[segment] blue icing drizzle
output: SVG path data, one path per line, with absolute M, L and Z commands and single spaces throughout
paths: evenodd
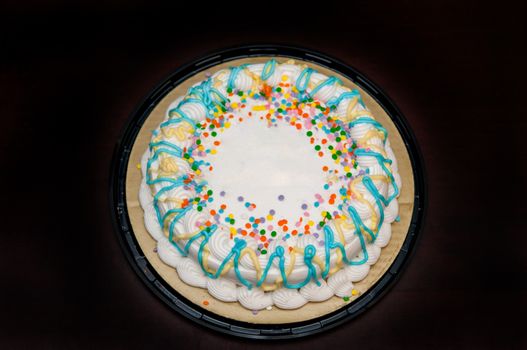
M 230 68 L 231 71 L 230 72 L 229 78 L 227 84 L 227 88 L 232 89 L 234 89 L 235 81 L 238 75 L 241 70 L 245 69 L 246 65 L 241 65 L 239 66 Z
M 215 88 L 211 86 L 213 81 L 209 78 L 200 84 L 196 86 L 189 89 L 188 95 L 193 96 L 194 94 L 195 98 L 200 99 L 205 107 L 209 110 L 213 110 L 218 105 L 223 105 L 229 101 L 224 95 Z
M 327 86 L 338 83 L 341 83 L 340 79 L 337 78 L 333 76 L 331 76 L 322 82 L 317 85 L 310 93 L 311 96 L 313 96 L 324 87 Z
M 176 157 L 180 157 L 182 152 L 181 151 L 181 150 L 165 148 L 159 148 L 154 151 L 154 156 L 158 156 L 156 158 L 156 160 L 159 155 L 159 154 L 164 153 L 169 154 Z
M 178 105 L 178 109 L 184 105 L 190 103 L 195 103 L 201 105 L 204 109 L 207 117 L 210 117 L 210 113 L 208 108 L 207 106 L 201 99 L 189 97 L 185 97 Z
M 177 157 L 181 157 L 182 151 L 180 147 L 174 144 L 167 141 L 160 141 L 158 142 L 150 143 L 149 146 L 151 152 L 154 147 L 165 146 L 169 147 L 169 149 L 163 149 L 163 148 L 155 150 L 155 159 L 157 159 L 160 153 L 164 152 L 167 153 L 174 155 L 173 153 L 175 153 Z
M 384 197 L 380 196 L 384 204 L 387 205 L 395 198 L 399 195 L 399 189 L 396 183 L 392 173 L 386 168 L 385 163 L 391 164 L 392 162 L 391 160 L 383 157 L 380 153 L 359 148 L 354 151 L 357 156 L 372 156 L 377 158 L 379 164 L 390 179 L 391 183 L 394 188 L 394 192 L 388 199 L 384 199 Z
M 303 69 L 296 81 L 296 88 L 301 92 L 305 92 L 307 88 L 312 74 L 315 70 L 311 68 L 307 67 L 308 68 Z
M 261 79 L 265 81 L 266 80 L 270 78 L 273 74 L 275 70 L 276 66 L 276 60 L 274 59 L 270 59 L 264 66 L 261 75 Z
M 202 237 L 204 238 L 204 242 L 208 242 L 208 240 L 210 237 L 210 235 L 216 231 L 217 227 L 216 225 L 210 227 L 209 229 L 208 227 L 200 231 L 200 232 L 189 239 L 184 248 L 185 251 L 188 252 L 193 242 Z M 198 252 L 201 253 L 202 256 L 202 251 Z
M 160 127 L 164 127 L 171 124 L 175 124 L 179 123 L 183 121 L 187 121 L 189 123 L 195 128 L 196 126 L 195 121 L 190 118 L 181 110 L 179 108 L 180 104 L 175 108 L 171 109 L 168 113 L 170 118 L 174 119 L 169 119 L 169 120 L 163 123 L 162 123 Z M 179 118 L 172 118 L 175 116 L 173 115 L 177 114 L 181 117 Z
M 241 250 L 246 247 L 246 242 L 243 240 L 236 238 L 235 241 L 235 245 L 233 248 L 234 253 L 235 251 L 234 262 L 234 267 L 235 273 L 239 281 L 249 289 L 253 288 L 252 287 L 251 283 L 244 279 L 239 270 L 239 261 L 241 254 Z
M 304 281 L 300 282 L 296 284 L 291 284 L 287 281 L 287 277 L 285 271 L 285 259 L 282 254 L 280 257 L 279 266 L 280 271 L 283 282 L 284 287 L 292 289 L 296 289 L 301 288 L 307 284 L 312 278 L 319 287 L 321 285 L 316 276 L 316 270 L 312 262 L 316 252 L 316 248 L 312 245 L 309 245 L 304 248 L 304 261 L 308 269 L 308 273 Z
M 363 107 L 365 107 L 361 96 L 358 90 L 354 89 L 353 90 L 344 92 L 337 97 L 335 97 L 331 99 L 327 102 L 327 104 L 330 108 L 338 106 L 341 102 L 342 101 L 346 99 L 352 99 L 356 97 L 358 98 L 358 103 Z
M 385 144 L 385 142 L 387 138 L 387 131 L 380 123 L 373 119 L 368 117 L 360 117 L 347 124 L 349 128 L 350 128 L 356 125 L 363 124 L 370 124 L 372 125 L 383 133 L 384 137 L 383 141 Z
M 176 180 L 172 185 L 166 186 L 162 188 L 158 191 L 154 197 L 153 205 L 156 212 L 157 218 L 160 225 L 162 228 L 164 225 L 164 218 L 161 217 L 161 214 L 158 205 L 159 197 L 164 193 L 169 191 L 182 185 L 182 180 L 180 184 L 180 182 Z
M 181 256 L 187 256 L 188 252 L 184 250 L 181 249 L 181 248 L 173 239 L 174 232 L 173 232 L 175 225 L 186 213 L 190 208 L 190 206 L 185 207 L 187 208 L 178 209 L 174 209 L 167 211 L 167 212 L 163 218 L 163 222 L 164 222 L 166 217 L 172 213 L 176 213 L 177 215 L 171 220 L 168 231 L 169 231 L 169 235 L 168 239 L 171 244 L 183 255 Z
M 306 265 L 307 267 L 308 265 L 310 279 L 313 279 L 318 286 L 322 285 L 321 284 L 316 275 L 316 269 L 313 264 L 312 261 L 316 253 L 316 248 L 312 245 L 310 244 L 305 247 L 304 252 L 304 261 Z
M 183 159 L 181 148 L 167 141 L 161 141 L 149 144 L 150 151 L 154 151 L 148 160 L 146 172 L 146 184 L 151 185 L 167 181 L 167 186 L 162 187 L 154 197 L 154 207 L 161 227 L 165 227 L 165 222 L 169 216 L 174 215 L 168 226 L 169 241 L 183 256 L 187 256 L 192 244 L 199 239 L 203 238 L 198 251 L 198 261 L 204 273 L 210 278 L 218 278 L 230 260 L 232 259 L 235 273 L 239 281 L 250 290 L 253 285 L 243 277 L 239 269 L 239 261 L 241 254 L 247 243 L 243 240 L 238 238 L 234 239 L 235 245 L 223 260 L 215 273 L 207 271 L 203 263 L 203 251 L 210 238 L 218 228 L 215 224 L 205 228 L 189 239 L 182 249 L 174 240 L 174 227 L 192 207 L 191 205 L 178 209 L 168 210 L 162 217 L 159 209 L 158 202 L 161 195 L 175 188 L 185 185 L 185 180 L 189 180 L 185 175 L 177 179 L 163 177 L 152 180 L 150 176 L 150 170 L 152 163 L 158 159 L 160 154 L 165 153 Z M 179 108 L 188 103 L 195 103 L 204 107 L 207 117 L 211 116 L 210 111 L 218 111 L 218 107 L 223 108 L 229 100 L 213 86 L 210 78 L 189 89 L 186 97 L 179 103 L 177 107 L 169 111 L 170 120 L 161 123 L 160 128 L 187 121 L 196 129 L 196 123 Z M 329 273 L 331 249 L 340 249 L 343 261 L 348 265 L 360 265 L 367 262 L 368 256 L 363 231 L 367 232 L 373 242 L 376 238 L 376 234 L 365 225 L 357 212 L 352 206 L 348 206 L 347 211 L 355 227 L 355 233 L 359 239 L 363 258 L 359 260 L 348 259 L 344 245 L 340 242 L 335 241 L 333 229 L 326 224 L 323 229 L 324 235 L 325 267 L 321 274 L 321 278 L 326 278 Z M 312 259 L 316 256 L 316 249 L 313 245 L 309 245 L 304 248 L 304 262 L 309 270 L 303 282 L 292 284 L 287 281 L 284 255 L 285 251 L 282 246 L 278 246 L 270 256 L 266 266 L 256 284 L 259 288 L 263 284 L 275 259 L 279 259 L 279 269 L 284 287 L 297 289 L 303 287 L 312 280 L 318 285 L 320 285 Z M 362 180 L 366 188 L 373 196 L 379 209 L 380 218 L 376 231 L 378 232 L 384 220 L 384 211 L 382 204 L 386 206 L 400 193 L 390 170 L 386 167 L 385 163 L 391 164 L 391 160 L 384 157 L 379 153 L 361 148 L 356 148 L 355 156 L 372 156 L 376 158 L 383 170 L 387 174 L 394 189 L 394 193 L 387 199 L 379 193 L 370 177 L 366 175 Z M 315 70 L 306 67 L 300 74 L 295 83 L 297 89 L 302 93 L 306 91 L 312 74 Z M 335 107 L 343 100 L 357 97 L 360 105 L 364 106 L 361 96 L 357 90 L 352 90 L 328 101 L 326 106 Z M 384 134 L 384 142 L 387 137 L 387 131 L 382 125 L 373 119 L 361 116 L 348 124 L 350 128 L 356 125 L 366 123 L 372 125 Z M 276 62 L 273 58 L 265 64 L 261 76 L 262 80 L 266 80 L 275 72 Z M 325 86 L 341 82 L 335 77 L 330 77 L 313 88 L 311 92 L 312 97 Z M 231 68 L 227 86 L 233 88 L 237 75 L 246 65 Z M 198 183 L 194 181 L 188 181 L 187 185 L 192 185 L 198 193 L 207 182 Z M 158 135 L 159 131 L 155 130 L 153 134 Z M 180 118 L 171 118 L 177 114 Z
M 348 259 L 346 254 L 344 245 L 340 242 L 334 241 L 334 233 L 332 229 L 327 225 L 324 226 L 325 242 L 325 268 L 321 275 L 324 278 L 326 278 L 329 272 L 330 262 L 330 249 L 339 249 L 341 253 L 343 261 L 348 265 L 361 265 L 367 262 L 368 258 L 368 254 L 366 248 L 366 244 L 361 229 L 365 229 L 368 233 L 372 232 L 363 223 L 355 209 L 350 206 L 348 208 L 348 212 L 354 224 L 355 228 L 355 234 L 358 236 L 362 251 L 364 256 L 362 260 L 356 261 Z
M 384 220 L 384 209 L 381 203 L 382 200 L 385 200 L 383 196 L 379 193 L 373 182 L 369 176 L 364 176 L 363 181 L 363 183 L 373 196 L 376 202 L 377 206 L 379 210 L 380 216 L 376 231 L 379 232 L 380 229 Z M 376 234 L 372 239 L 373 241 L 377 238 Z
M 258 287 L 262 285 L 275 258 L 279 258 L 279 260 L 283 259 L 284 252 L 284 248 L 282 246 L 278 246 L 275 250 L 270 256 L 267 264 L 263 271 L 262 275 L 258 281 L 257 284 Z M 285 271 L 283 275 L 281 276 L 285 275 Z

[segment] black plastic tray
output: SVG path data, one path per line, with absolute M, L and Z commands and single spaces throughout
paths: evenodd
M 149 289 L 169 306 L 180 314 L 197 323 L 220 332 L 241 337 L 257 339 L 280 339 L 307 336 L 327 330 L 352 319 L 364 312 L 383 296 L 396 281 L 415 246 L 416 240 L 423 223 L 426 196 L 425 177 L 421 155 L 411 129 L 398 109 L 382 90 L 352 67 L 320 53 L 305 49 L 273 45 L 256 45 L 224 50 L 199 59 L 178 69 L 154 89 L 138 107 L 132 115 L 116 145 L 111 172 L 110 194 L 112 213 L 118 238 L 131 265 Z M 232 320 L 213 313 L 187 300 L 165 282 L 147 260 L 137 242 L 128 215 L 126 203 L 125 182 L 130 152 L 142 125 L 156 104 L 176 86 L 195 74 L 217 64 L 242 58 L 259 56 L 271 56 L 295 58 L 310 61 L 335 71 L 349 78 L 374 98 L 383 108 L 395 124 L 407 148 L 413 169 L 415 186 L 414 208 L 407 236 L 398 255 L 386 273 L 365 293 L 352 303 L 322 317 L 303 322 L 276 325 L 254 324 Z

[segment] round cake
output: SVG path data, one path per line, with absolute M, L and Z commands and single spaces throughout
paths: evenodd
M 334 296 L 346 299 L 358 295 L 353 283 L 363 280 L 382 255 L 382 250 L 390 241 L 393 222 L 398 220 L 401 179 L 387 131 L 365 105 L 358 90 L 345 86 L 338 77 L 323 74 L 302 63 L 283 59 L 271 59 L 263 63 L 243 64 L 211 72 L 171 103 L 163 120 L 154 131 L 141 161 L 142 178 L 139 194 L 146 229 L 157 242 L 157 253 L 162 261 L 176 270 L 180 279 L 188 285 L 206 289 L 211 296 L 222 302 L 237 302 L 247 309 L 260 310 L 275 306 L 281 309 L 297 309 L 310 302 L 322 302 Z

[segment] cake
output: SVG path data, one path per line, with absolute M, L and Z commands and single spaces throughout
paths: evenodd
M 146 229 L 157 242 L 157 254 L 164 263 L 174 268 L 183 283 L 208 290 L 211 296 L 222 302 L 237 302 L 247 309 L 259 310 L 275 306 L 281 309 L 297 309 L 309 302 L 322 302 L 335 296 L 345 298 L 355 295 L 354 283 L 364 279 L 390 241 L 392 223 L 399 220 L 398 198 L 401 188 L 401 180 L 386 129 L 377 121 L 364 103 L 358 90 L 346 87 L 337 77 L 324 75 L 309 67 L 291 60 L 282 62 L 272 59 L 264 63 L 244 64 L 210 73 L 171 104 L 162 123 L 152 133 L 151 141 L 141 160 L 142 179 L 139 194 Z

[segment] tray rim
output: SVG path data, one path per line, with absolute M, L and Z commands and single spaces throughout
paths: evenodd
M 383 90 L 356 69 L 338 60 L 316 51 L 309 49 L 285 45 L 247 45 L 217 51 L 195 60 L 176 69 L 151 90 L 130 115 L 115 145 L 110 172 L 110 187 L 109 191 L 111 214 L 115 234 L 128 261 L 136 273 L 149 290 L 177 313 L 203 326 L 225 334 L 252 339 L 281 339 L 296 338 L 316 334 L 335 327 L 357 317 L 382 298 L 397 281 L 415 249 L 416 244 L 421 233 L 425 217 L 427 193 L 426 182 L 426 173 L 422 156 L 415 137 L 404 116 Z M 321 317 L 301 322 L 269 325 L 255 324 L 229 319 L 197 306 L 181 295 L 164 281 L 146 259 L 134 235 L 127 210 L 125 181 L 130 152 L 142 125 L 156 104 L 176 86 L 193 75 L 215 65 L 233 60 L 262 56 L 272 56 L 299 59 L 317 64 L 346 76 L 370 95 L 385 111 L 395 125 L 403 140 L 408 152 L 414 177 L 414 207 L 408 233 L 399 252 L 389 268 L 368 291 L 351 304 Z

